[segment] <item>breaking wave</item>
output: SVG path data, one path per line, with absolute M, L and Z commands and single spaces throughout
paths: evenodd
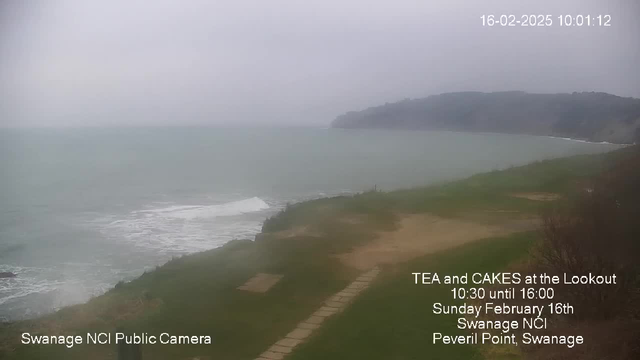
M 211 218 L 225 216 L 234 216 L 269 209 L 269 205 L 264 201 L 258 197 L 254 197 L 246 199 L 217 205 L 195 206 L 173 206 L 157 209 L 136 211 L 133 213 L 161 214 L 162 216 L 187 220 L 203 218 Z
M 103 235 L 116 241 L 125 241 L 139 248 L 153 249 L 152 253 L 168 255 L 177 255 L 206 250 L 221 246 L 226 242 L 236 239 L 252 239 L 261 229 L 262 222 L 267 216 L 266 212 L 274 210 L 265 201 L 258 197 L 253 197 L 246 199 L 212 205 L 174 205 L 133 211 L 124 216 L 118 215 L 102 219 L 103 223 L 100 230 Z

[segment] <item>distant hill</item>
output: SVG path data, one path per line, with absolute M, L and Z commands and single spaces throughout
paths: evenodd
M 474 132 L 490 132 L 546 135 L 616 143 L 627 143 L 640 142 L 640 99 L 621 97 L 605 93 L 536 94 L 514 91 L 492 93 L 470 92 L 449 93 L 418 99 L 406 99 L 402 101 L 369 108 L 362 111 L 352 111 L 337 117 L 331 125 L 336 128 L 371 128 L 394 129 L 445 130 Z

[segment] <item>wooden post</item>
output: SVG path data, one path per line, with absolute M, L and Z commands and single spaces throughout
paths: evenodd
M 118 344 L 118 360 L 142 360 L 142 353 L 140 344 L 127 344 L 124 342 Z M 121 329 L 123 328 L 119 328 L 115 331 L 122 333 L 125 332 Z

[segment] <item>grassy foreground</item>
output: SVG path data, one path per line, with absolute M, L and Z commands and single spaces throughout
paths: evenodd
M 253 359 L 286 334 L 321 305 L 324 300 L 341 289 L 358 276 L 360 271 L 346 265 L 334 256 L 375 240 L 381 232 L 397 229 L 400 216 L 425 213 L 487 224 L 500 224 L 506 221 L 534 216 L 551 203 L 514 197 L 513 192 L 548 192 L 567 197 L 580 190 L 583 179 L 602 170 L 615 153 L 574 157 L 540 162 L 525 166 L 482 174 L 451 183 L 388 193 L 370 192 L 354 196 L 316 200 L 293 205 L 265 223 L 260 241 L 233 241 L 218 249 L 179 258 L 131 282 L 123 284 L 83 305 L 69 307 L 45 317 L 0 326 L 0 359 L 116 359 L 116 345 L 79 345 L 69 349 L 63 346 L 20 345 L 20 333 L 51 335 L 72 335 L 90 332 L 112 332 L 119 327 L 131 332 L 159 335 L 163 332 L 179 335 L 211 335 L 212 345 L 148 345 L 142 347 L 144 359 Z M 412 272 L 421 271 L 455 273 L 499 270 L 524 256 L 537 235 L 533 232 L 522 232 L 503 237 L 481 240 L 434 255 L 420 256 L 408 262 L 384 265 L 380 278 L 344 312 L 333 317 L 289 358 L 294 359 L 423 359 L 427 353 L 430 359 L 458 359 L 483 358 L 477 349 L 471 346 L 439 347 L 431 345 L 430 336 L 433 331 L 456 332 L 455 323 L 449 318 L 429 314 L 434 301 L 452 302 L 448 287 L 420 287 L 413 284 Z M 251 293 L 235 289 L 258 272 L 284 275 L 281 281 L 266 293 Z
M 464 331 L 455 327 L 457 316 L 433 314 L 431 306 L 434 302 L 453 303 L 449 285 L 414 285 L 412 272 L 437 272 L 441 274 L 460 275 L 469 272 L 496 272 L 524 256 L 537 235 L 530 233 L 521 233 L 502 238 L 493 238 L 479 241 L 444 252 L 423 257 L 398 266 L 378 280 L 377 284 L 360 297 L 339 317 L 331 319 L 321 328 L 319 333 L 297 349 L 290 359 L 295 360 L 348 359 L 459 359 L 483 359 L 477 347 L 466 345 L 432 345 L 432 332 L 438 332 L 453 335 L 465 335 Z

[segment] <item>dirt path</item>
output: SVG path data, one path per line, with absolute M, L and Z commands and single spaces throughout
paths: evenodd
M 528 192 L 524 193 L 514 193 L 510 195 L 513 197 L 521 198 L 536 201 L 553 201 L 561 199 L 562 197 L 561 195 L 553 193 L 537 192 Z
M 362 270 L 370 269 L 378 265 L 400 263 L 427 254 L 432 253 L 450 248 L 479 239 L 496 236 L 502 236 L 521 231 L 533 230 L 537 226 L 535 219 L 512 220 L 500 225 L 492 225 L 473 222 L 466 220 L 445 218 L 428 214 L 407 215 L 401 220 L 399 228 L 394 231 L 381 233 L 379 237 L 372 242 L 354 249 L 348 253 L 336 255 L 339 259 L 347 265 Z

